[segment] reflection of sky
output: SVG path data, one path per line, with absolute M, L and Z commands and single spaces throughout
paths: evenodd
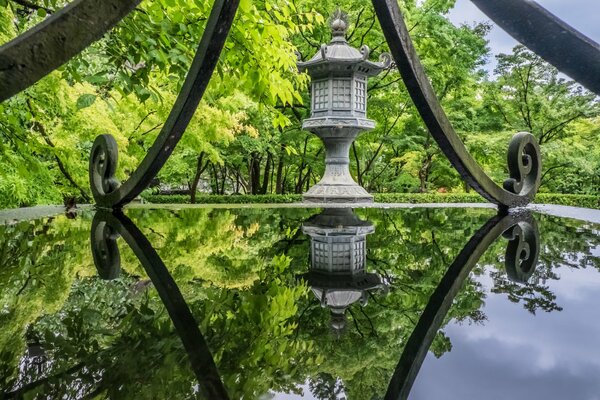
M 479 399 L 494 400 L 547 399 L 600 400 L 600 309 L 597 305 L 597 300 L 600 295 L 600 274 L 595 269 L 573 270 L 564 267 L 557 269 L 561 281 L 548 281 L 549 289 L 557 295 L 556 303 L 563 307 L 563 311 L 550 313 L 540 312 L 535 316 L 529 313 L 520 305 L 507 301 L 505 294 L 489 294 L 484 310 L 489 320 L 482 325 L 460 325 L 452 322 L 445 330 L 453 345 L 452 351 L 437 359 L 429 353 L 415 382 L 410 400 L 429 400 L 434 399 L 455 400 Z

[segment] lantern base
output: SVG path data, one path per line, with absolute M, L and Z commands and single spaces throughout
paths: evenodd
M 374 203 L 374 198 L 366 190 L 357 184 L 336 185 L 330 184 L 318 183 L 309 189 L 309 191 L 303 194 L 303 201 L 311 203 Z

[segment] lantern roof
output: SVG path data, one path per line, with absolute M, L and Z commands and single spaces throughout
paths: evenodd
M 299 61 L 297 65 L 300 72 L 306 71 L 310 76 L 319 75 L 337 70 L 341 70 L 345 71 L 352 70 L 361 72 L 368 76 L 374 76 L 378 74 L 383 70 L 389 68 L 391 64 L 391 56 L 387 53 L 382 54 L 379 62 L 373 62 L 369 60 L 370 50 L 368 46 L 364 45 L 359 50 L 349 45 L 346 39 L 346 33 L 348 26 L 348 19 L 347 14 L 338 9 L 333 15 L 331 19 L 330 25 L 332 32 L 332 41 L 328 44 L 322 44 L 320 51 L 315 54 L 311 59 L 305 62 Z

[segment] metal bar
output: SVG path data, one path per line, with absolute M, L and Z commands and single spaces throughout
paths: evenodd
M 27 88 L 78 54 L 92 43 L 100 38 L 134 9 L 142 0 L 75 0 L 68 5 L 28 31 L 0 47 L 0 103 Z
M 575 29 L 534 1 L 530 0 L 504 0 L 500 1 L 482 0 L 471 0 L 477 7 L 493 21 L 516 40 L 522 43 L 549 63 L 593 92 L 600 96 L 600 45 L 596 42 Z
M 415 50 L 397 0 L 372 0 L 376 13 L 390 49 L 409 93 L 427 127 L 445 155 L 464 180 L 486 199 L 503 207 L 525 206 L 533 199 L 539 187 L 541 174 L 541 161 L 539 147 L 533 135 L 526 133 L 519 133 L 513 137 L 508 149 L 508 165 L 511 177 L 504 184 L 504 188 L 497 185 L 474 160 L 453 128 L 438 100 Z
M 97 138 L 91 152 L 89 173 L 92 192 L 98 206 L 105 208 L 121 208 L 139 195 L 159 172 L 170 156 L 185 131 L 201 100 L 215 68 L 231 27 L 239 4 L 239 0 L 215 0 L 211 14 L 186 80 L 166 122 L 148 153 L 131 177 L 120 186 L 114 177 L 118 152 L 116 144 L 111 135 L 102 135 Z

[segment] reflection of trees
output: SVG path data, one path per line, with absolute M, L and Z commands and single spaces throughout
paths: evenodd
M 193 376 L 186 364 L 182 345 L 153 290 L 149 291 L 129 251 L 123 251 L 122 261 L 125 270 L 134 272 L 108 284 L 92 278 L 76 281 L 66 302 L 58 313 L 45 316 L 34 325 L 32 331 L 41 340 L 50 360 L 46 375 L 31 384 L 17 385 L 21 389 L 53 393 L 52 397 L 108 394 L 112 398 L 170 398 L 175 393 L 193 397 L 196 392 Z M 170 224 L 157 222 L 151 228 L 151 235 L 177 240 L 176 245 L 190 244 L 198 258 L 198 265 L 182 264 L 172 268 L 191 302 L 193 313 L 201 316 L 201 326 L 205 327 L 215 345 L 221 347 L 222 338 L 235 340 L 226 344 L 241 362 L 228 358 L 222 359 L 222 350 L 216 353 L 224 367 L 231 361 L 230 371 L 246 368 L 250 373 L 227 375 L 233 396 L 240 397 L 240 393 L 265 393 L 289 375 L 278 376 L 279 366 L 290 359 L 290 354 L 300 353 L 303 348 L 286 339 L 292 335 L 294 327 L 289 319 L 297 312 L 296 299 L 306 293 L 306 287 L 294 285 L 294 275 L 287 271 L 290 262 L 285 256 L 267 260 L 255 255 L 239 254 L 248 248 L 263 248 L 286 235 L 278 230 L 279 224 L 265 224 L 261 233 L 257 223 L 265 214 L 249 212 L 242 217 L 255 222 L 240 226 L 235 223 L 236 215 L 227 211 L 216 211 L 213 216 L 200 210 L 207 220 L 229 221 L 219 226 L 224 236 L 236 235 L 233 244 L 216 249 L 203 249 L 196 243 L 218 239 L 203 237 L 204 232 L 196 232 L 195 241 L 188 239 L 191 228 L 184 226 L 185 236 Z M 239 271 L 224 270 L 222 275 L 234 280 L 230 288 L 223 288 L 227 279 L 197 280 L 192 268 L 214 265 L 218 259 L 235 258 L 236 254 L 246 257 L 249 265 Z M 236 289 L 235 273 L 245 281 L 248 269 L 255 275 L 249 287 L 246 283 L 243 290 Z M 248 244 L 257 237 L 263 238 L 256 245 Z M 304 357 L 296 357 L 298 363 L 310 362 Z M 87 244 L 80 249 L 85 253 L 89 252 Z M 115 292 L 110 288 L 120 288 L 125 291 Z M 208 235 L 220 235 L 213 230 Z M 168 251 L 170 247 L 166 246 L 160 252 Z M 293 389 L 293 385 L 287 384 L 286 388 Z M 173 258 L 180 257 L 176 251 Z
M 327 373 L 318 373 L 316 376 L 309 378 L 309 388 L 312 394 L 319 400 L 337 400 L 343 393 L 343 387 L 339 379 Z
M 25 369 L 25 364 L 42 352 L 33 336 L 26 334 L 27 328 L 45 313 L 55 313 L 60 309 L 77 274 L 91 273 L 91 256 L 78 250 L 87 244 L 87 239 L 78 235 L 82 224 L 78 222 L 68 221 L 63 217 L 42 219 L 34 222 L 21 222 L 11 225 L 0 225 L 0 327 L 0 392 L 27 382 L 27 378 L 18 368 Z M 23 351 L 31 357 L 20 358 Z
M 388 296 L 371 296 L 367 306 L 349 306 L 347 333 L 337 341 L 330 333 L 330 320 L 296 276 L 308 270 L 309 241 L 299 230 L 302 221 L 319 210 L 222 210 L 188 209 L 178 211 L 130 209 L 127 214 L 136 222 L 163 258 L 206 339 L 230 397 L 255 398 L 272 390 L 291 392 L 306 382 L 323 396 L 343 390 L 349 398 L 363 398 L 365 392 L 382 397 L 403 348 L 439 282 L 466 241 L 493 214 L 492 210 L 357 210 L 360 218 L 374 222 L 376 233 L 368 237 L 367 268 L 383 276 L 391 286 Z M 0 392 L 9 392 L 38 378 L 45 379 L 35 390 L 53 397 L 95 393 L 113 398 L 194 397 L 195 380 L 186 352 L 159 297 L 131 250 L 121 245 L 122 275 L 117 280 L 106 282 L 90 275 L 88 220 L 68 221 L 61 217 L 49 225 L 43 236 L 44 221 L 2 227 L 5 255 L 12 272 L 4 264 L 0 271 L 3 305 L 10 301 L 10 317 L 0 312 L 2 349 Z M 508 293 L 523 304 L 532 295 L 545 300 L 539 289 L 521 293 L 554 278 L 563 258 L 579 267 L 599 266 L 595 258 L 575 256 L 571 249 L 586 255 L 599 241 L 584 224 L 552 217 L 539 217 L 542 251 L 531 285 L 511 286 L 503 272 L 505 242 L 499 240 L 480 260 L 494 276 L 495 290 Z M 479 265 L 464 282 L 441 326 L 452 320 L 483 322 L 485 318 L 481 310 L 485 296 L 477 277 L 485 271 Z M 30 344 L 40 343 L 47 359 L 43 377 L 24 374 L 17 379 L 19 365 L 26 359 L 25 336 Z M 430 349 L 437 357 L 452 349 L 442 327 L 435 335 Z M 17 261 L 19 251 L 32 254 L 28 261 Z M 21 338 L 20 345 L 9 348 L 13 337 Z M 18 293 L 27 280 L 29 270 L 32 277 L 22 293 Z
M 494 282 L 491 292 L 505 294 L 510 301 L 516 303 L 521 303 L 525 309 L 534 314 L 539 310 L 547 312 L 561 311 L 562 307 L 557 303 L 555 294 L 550 290 L 548 282 L 561 279 L 557 269 L 561 267 L 566 267 L 576 269 L 595 268 L 600 270 L 600 259 L 592 255 L 592 250 L 600 245 L 600 237 L 594 232 L 594 227 L 582 222 L 550 216 L 539 216 L 539 223 L 542 249 L 536 269 L 528 283 L 524 285 L 516 284 L 508 279 L 504 273 L 498 268 L 491 270 L 490 275 Z M 485 264 L 498 266 L 501 261 L 493 257 L 499 254 L 495 247 L 481 262 Z

